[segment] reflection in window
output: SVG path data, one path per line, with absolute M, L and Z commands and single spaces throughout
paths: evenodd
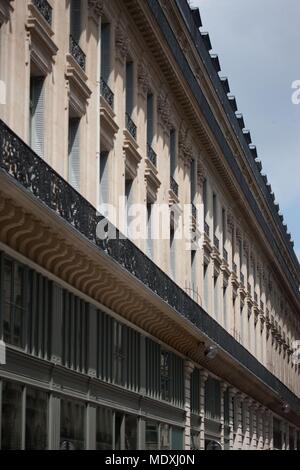
M 172 449 L 175 450 L 182 450 L 183 448 L 183 432 L 181 429 L 173 427 L 172 430 Z
M 96 435 L 96 450 L 111 450 L 113 445 L 113 414 L 111 410 L 103 408 L 97 408 Z
M 47 394 L 43 392 L 36 390 L 28 388 L 26 392 L 26 450 L 43 450 L 47 449 L 47 417 L 48 401 Z
M 137 448 L 137 418 L 133 416 L 127 415 L 125 417 L 125 450 L 136 450 Z
M 21 440 L 22 418 L 22 386 L 18 384 L 3 382 L 2 395 L 2 431 L 1 450 L 14 450 L 21 449 Z
M 146 422 L 145 425 L 145 449 L 148 450 L 158 450 L 159 448 L 159 444 L 158 440 L 159 434 L 159 425 L 156 423 L 150 422 Z
M 3 321 L 4 341 L 15 346 L 22 347 L 23 319 L 25 311 L 24 292 L 24 269 L 21 265 L 16 264 L 9 260 L 5 260 L 4 265 L 4 317 Z
M 79 450 L 84 449 L 84 426 L 85 406 L 81 404 L 74 401 L 61 400 L 61 425 L 60 448 L 62 450 Z

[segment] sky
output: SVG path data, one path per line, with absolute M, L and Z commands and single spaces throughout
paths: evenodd
M 220 76 L 228 76 L 231 93 L 236 96 L 238 110 L 243 113 L 246 128 L 250 130 L 253 142 L 257 147 L 258 154 L 263 166 L 263 173 L 267 174 L 268 180 L 271 184 L 285 221 L 295 243 L 295 251 L 300 261 L 300 106 L 292 103 L 292 83 L 296 80 L 300 80 L 300 0 L 190 0 L 191 6 L 199 7 L 203 26 L 200 30 L 209 32 L 212 45 L 212 52 L 218 54 L 221 67 Z

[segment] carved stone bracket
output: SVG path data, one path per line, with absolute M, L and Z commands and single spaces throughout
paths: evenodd
M 130 40 L 128 36 L 128 34 L 124 25 L 119 21 L 116 27 L 115 36 L 115 42 L 117 54 L 118 58 L 122 60 L 120 61 L 125 61 L 126 58 L 128 54 L 130 44 Z
M 147 64 L 145 60 L 141 60 L 138 65 L 138 83 L 139 89 L 142 93 L 143 95 L 147 95 L 148 92 L 150 88 L 150 78 L 149 69 Z
M 172 115 L 171 106 L 168 98 L 168 94 L 164 87 L 162 87 L 159 95 L 158 96 L 157 103 L 157 107 L 158 115 L 160 122 L 164 128 L 168 131 L 174 126 L 172 119 Z
M 88 0 L 88 4 L 89 14 L 91 16 L 95 19 L 98 20 L 100 16 L 104 15 L 103 14 L 104 2 L 104 0 Z
M 192 147 L 189 129 L 184 121 L 183 120 L 180 127 L 179 138 L 179 157 L 183 160 L 185 164 L 189 165 L 192 159 Z

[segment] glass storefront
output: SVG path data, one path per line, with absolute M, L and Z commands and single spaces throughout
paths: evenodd
M 112 410 L 101 407 L 97 408 L 96 429 L 96 450 L 111 450 L 113 447 L 113 414 Z
M 16 450 L 22 448 L 22 399 L 23 389 L 22 385 L 8 382 L 2 382 L 2 421 L 1 444 L 1 450 Z
M 61 416 L 60 427 L 61 431 L 60 438 L 60 450 L 80 450 L 84 449 L 85 445 L 85 435 L 84 431 L 85 427 L 85 405 L 71 400 L 67 400 L 61 399 Z
M 179 428 L 163 423 L 160 423 L 148 421 L 145 424 L 145 450 L 183 450 L 183 430 Z
M 26 424 L 25 443 L 26 450 L 43 450 L 47 449 L 47 444 L 48 406 L 48 397 L 46 393 L 33 389 L 27 387 L 26 394 Z

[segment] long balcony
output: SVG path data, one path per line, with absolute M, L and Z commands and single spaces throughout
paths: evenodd
M 155 305 L 162 309 L 167 306 L 179 326 L 183 320 L 189 325 L 189 331 L 199 330 L 197 335 L 203 335 L 219 347 L 220 355 L 232 361 L 230 367 L 238 370 L 242 369 L 244 374 L 248 374 L 249 380 L 253 380 L 261 386 L 272 397 L 280 397 L 288 402 L 293 410 L 300 410 L 300 399 L 292 392 L 224 329 L 199 305 L 132 242 L 126 238 L 117 230 L 113 231 L 116 236 L 111 237 L 109 230 L 105 239 L 97 238 L 97 229 L 98 223 L 105 220 L 89 202 L 85 199 L 43 160 L 39 157 L 0 120 L 0 165 L 1 191 L 7 191 L 10 187 L 9 199 L 18 197 L 17 201 L 22 204 L 19 199 L 21 193 L 28 208 L 28 201 L 34 201 L 40 214 L 57 221 L 58 225 L 63 222 L 64 231 L 69 231 L 71 240 L 76 236 L 76 243 L 84 244 L 89 248 L 93 248 L 93 253 L 99 252 L 105 263 L 113 262 L 112 266 L 115 273 L 118 265 L 123 279 L 125 275 L 130 279 L 134 280 L 136 287 L 155 299 Z M 16 225 L 23 222 L 13 215 Z M 47 249 L 49 251 L 49 245 L 45 239 Z
M 106 101 L 113 110 L 114 104 L 114 94 L 104 79 L 101 76 L 100 83 L 100 90 L 101 94 Z
M 49 4 L 47 0 L 32 0 L 32 2 L 49 25 L 52 26 L 52 8 L 50 4 Z
M 72 36 L 71 34 L 70 37 L 70 43 L 69 50 L 71 55 L 83 71 L 85 71 L 86 67 L 86 56 L 78 44 Z
M 133 137 L 135 141 L 137 137 L 137 128 L 130 115 L 126 112 L 125 115 L 126 128 L 132 137 Z

